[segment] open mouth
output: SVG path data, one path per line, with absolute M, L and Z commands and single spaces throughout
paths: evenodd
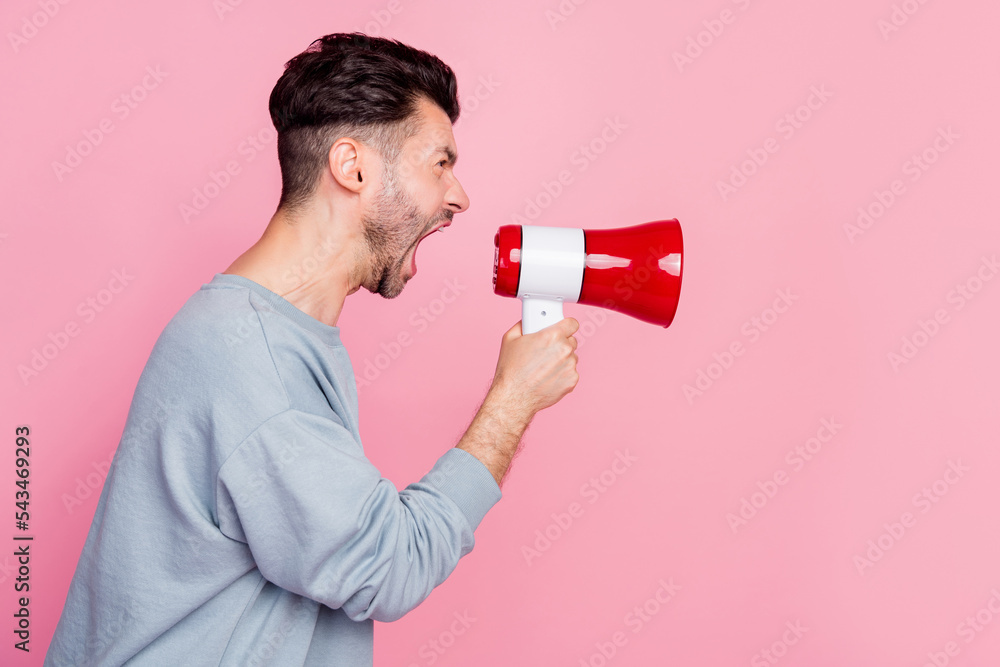
M 416 256 L 417 248 L 422 241 L 433 233 L 441 231 L 452 223 L 449 219 L 443 222 L 443 223 L 436 226 L 419 239 L 413 249 L 411 259 L 411 277 L 417 273 Z

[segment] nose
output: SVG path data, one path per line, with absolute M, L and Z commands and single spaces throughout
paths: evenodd
M 460 183 L 457 177 L 453 177 L 454 182 L 452 186 L 449 190 L 446 197 L 447 207 L 454 213 L 459 213 L 465 211 L 469 208 L 470 204 L 469 198 Z

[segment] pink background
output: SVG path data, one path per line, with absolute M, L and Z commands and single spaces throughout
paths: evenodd
M 455 132 L 470 210 L 420 248 L 420 275 L 392 302 L 362 291 L 348 300 L 339 325 L 357 372 L 374 378 L 360 393 L 361 427 L 367 454 L 399 488 L 419 478 L 463 433 L 492 377 L 501 334 L 521 317 L 518 302 L 491 294 L 494 231 L 541 204 L 534 225 L 604 228 L 677 217 L 685 234 L 685 276 L 677 318 L 666 331 L 609 311 L 566 306 L 581 323 L 578 389 L 533 422 L 500 501 L 478 529 L 476 549 L 426 602 L 402 620 L 376 627 L 376 665 L 895 665 L 1000 664 L 1000 455 L 997 451 L 1000 285 L 991 263 L 1000 251 L 997 187 L 1000 7 L 990 2 L 615 2 L 287 2 L 188 0 L 170 3 L 71 2 L 48 18 L 37 0 L 4 2 L 1 262 L 4 280 L 3 409 L 6 544 L 13 545 L 14 426 L 31 425 L 31 549 L 31 655 L 12 650 L 14 546 L 0 548 L 1 663 L 39 665 L 54 628 L 103 483 L 100 470 L 116 448 L 136 382 L 158 333 L 186 299 L 259 237 L 277 202 L 280 180 L 266 100 L 285 62 L 325 33 L 357 30 L 396 38 L 442 57 L 457 72 L 463 113 Z M 70 145 L 97 143 L 70 173 L 55 174 Z M 851 237 L 858 211 L 891 199 L 872 225 Z M 24 382 L 18 373 L 54 338 L 44 370 Z M 207 206 L 186 222 L 179 211 L 208 187 Z M 805 462 L 793 452 L 818 434 L 829 440 Z M 718 187 L 741 166 L 750 176 L 724 198 Z M 554 199 L 544 194 L 563 169 L 573 180 Z M 116 269 L 132 277 L 119 293 L 105 292 Z M 219 189 L 211 181 L 231 160 L 239 170 Z M 447 280 L 461 285 L 452 303 L 440 301 Z M 134 110 L 114 102 L 137 87 Z M 101 313 L 77 307 L 104 296 Z M 614 462 L 618 451 L 635 459 L 627 469 Z M 831 438 L 822 419 L 841 424 Z M 661 581 L 678 587 L 668 601 Z M 780 121 L 799 112 L 798 128 Z M 390 345 L 406 332 L 409 346 Z

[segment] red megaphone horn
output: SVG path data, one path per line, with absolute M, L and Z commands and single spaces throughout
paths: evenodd
M 501 226 L 496 235 L 493 279 L 494 293 L 522 299 L 522 332 L 527 335 L 563 319 L 563 302 L 580 303 L 614 310 L 646 322 L 668 327 L 674 318 L 679 298 L 683 264 L 683 246 L 680 224 L 675 218 L 616 229 L 587 230 L 572 228 L 513 225 Z

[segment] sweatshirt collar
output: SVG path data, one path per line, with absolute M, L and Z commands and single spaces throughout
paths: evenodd
M 332 346 L 342 346 L 339 327 L 331 326 L 320 321 L 296 307 L 283 297 L 266 288 L 258 283 L 240 275 L 232 274 L 216 273 L 209 285 L 230 285 L 250 289 L 272 306 L 276 311 L 288 317 L 301 327 L 315 334 L 326 344 Z

